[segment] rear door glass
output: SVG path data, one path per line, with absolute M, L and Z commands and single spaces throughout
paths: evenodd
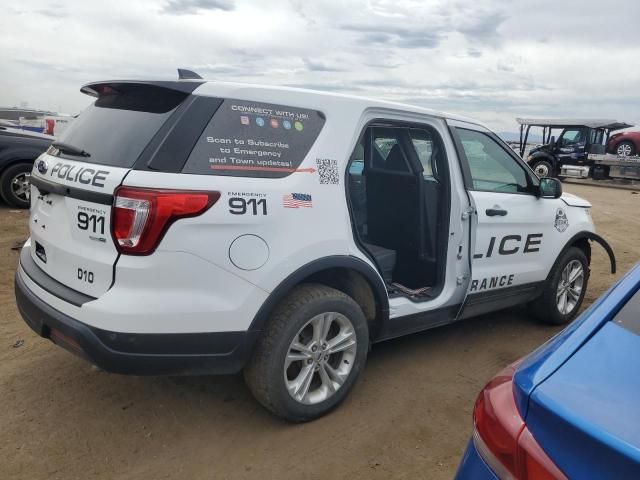
M 212 118 L 194 147 L 183 169 L 183 173 L 249 177 L 282 178 L 296 171 L 308 153 L 321 131 L 325 122 L 324 116 L 319 111 L 264 103 L 226 99 Z

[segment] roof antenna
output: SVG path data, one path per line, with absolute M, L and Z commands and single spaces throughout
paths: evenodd
M 179 80 L 194 79 L 204 79 L 200 75 L 191 70 L 178 68 L 178 76 Z

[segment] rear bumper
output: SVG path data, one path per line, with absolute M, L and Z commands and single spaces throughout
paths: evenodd
M 15 292 L 18 309 L 25 321 L 37 334 L 82 357 L 106 371 L 123 374 L 142 375 L 179 375 L 230 374 L 239 372 L 246 362 L 259 332 L 246 331 L 234 332 L 155 334 L 122 333 L 103 330 L 85 324 L 53 308 L 35 295 L 29 288 L 21 277 L 20 268 L 15 277 Z
M 473 439 L 469 441 L 467 448 L 459 466 L 455 478 L 457 480 L 499 480 L 491 468 L 487 465 L 478 452 Z

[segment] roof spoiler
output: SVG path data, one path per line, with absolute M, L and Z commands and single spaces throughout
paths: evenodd
M 180 80 L 174 81 L 150 81 L 128 80 L 113 80 L 109 81 L 102 81 L 89 83 L 81 87 L 80 91 L 85 94 L 98 98 L 102 96 L 116 94 L 121 92 L 130 91 L 134 89 L 160 89 L 171 90 L 187 94 L 192 93 L 196 88 L 204 83 L 204 81 L 184 81 Z

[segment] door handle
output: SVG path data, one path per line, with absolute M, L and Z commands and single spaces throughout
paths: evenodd
M 506 216 L 508 212 L 506 210 L 497 208 L 492 208 L 490 209 L 486 209 L 485 213 L 486 213 L 487 216 Z

